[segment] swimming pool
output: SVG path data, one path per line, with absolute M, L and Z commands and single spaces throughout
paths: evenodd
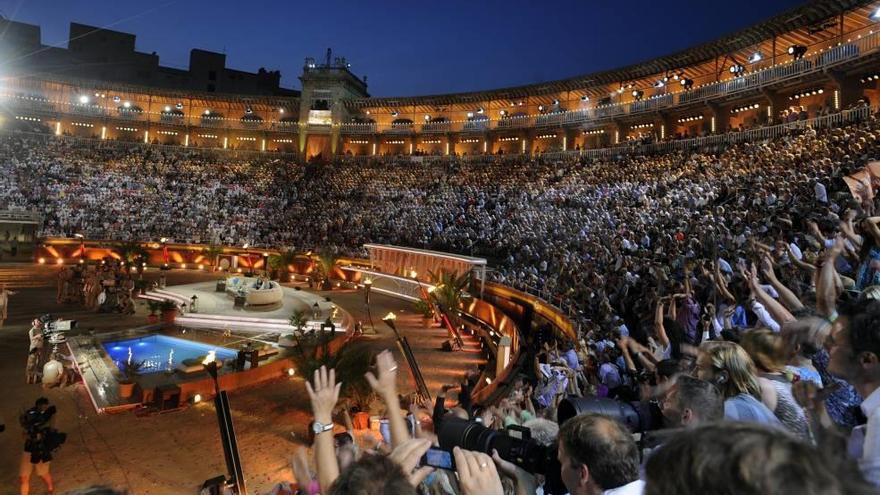
M 102 344 L 110 357 L 117 366 L 122 362 L 130 361 L 135 362 L 145 361 L 141 374 L 155 373 L 173 369 L 184 360 L 205 356 L 210 351 L 215 351 L 217 359 L 225 361 L 236 358 L 237 352 L 229 349 L 187 340 L 161 335 L 154 335 L 145 337 L 116 341 L 107 341 Z

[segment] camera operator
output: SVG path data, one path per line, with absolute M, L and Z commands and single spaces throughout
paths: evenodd
M 577 416 L 566 421 L 562 426 L 559 433 L 558 459 L 561 465 L 562 480 L 571 495 L 640 495 L 644 488 L 644 482 L 639 479 L 639 451 L 631 433 L 619 422 L 606 416 L 590 413 Z
M 50 471 L 50 462 L 52 458 L 52 452 L 60 446 L 66 439 L 66 435 L 59 432 L 50 426 L 53 417 L 56 412 L 55 406 L 50 406 L 48 398 L 40 397 L 35 401 L 35 406 L 27 410 L 19 419 L 24 430 L 25 442 L 20 468 L 20 495 L 28 495 L 30 487 L 30 476 L 34 470 L 45 482 L 47 489 L 51 494 L 54 490 L 54 486 Z

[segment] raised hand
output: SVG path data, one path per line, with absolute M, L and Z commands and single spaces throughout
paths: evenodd
M 389 459 L 399 466 L 407 477 L 410 483 L 413 487 L 417 487 L 434 469 L 429 466 L 421 467 L 417 469 L 420 460 L 425 454 L 431 446 L 431 441 L 427 439 L 409 439 L 398 446 L 389 454 Z
M 371 372 L 367 372 L 365 376 L 370 385 L 377 393 L 383 397 L 397 397 L 397 392 L 396 387 L 398 366 L 389 350 L 384 350 L 376 357 L 376 365 L 378 377 Z
M 335 373 L 333 369 L 327 370 L 326 366 L 323 366 L 314 372 L 313 385 L 306 381 L 306 388 L 310 399 L 315 420 L 324 424 L 330 424 L 332 421 L 332 413 L 339 398 L 341 387 L 341 383 L 335 383 Z
M 483 453 L 468 451 L 455 447 L 453 451 L 462 495 L 503 495 L 504 491 L 494 462 L 489 456 Z

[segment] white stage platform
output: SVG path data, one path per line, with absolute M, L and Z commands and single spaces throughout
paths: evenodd
M 166 300 L 189 304 L 193 295 L 197 296 L 197 312 L 188 312 L 175 318 L 178 325 L 191 327 L 223 329 L 248 332 L 267 333 L 289 333 L 293 330 L 287 321 L 295 310 L 303 311 L 308 321 L 307 329 L 319 329 L 321 324 L 330 316 L 335 313 L 331 320 L 338 331 L 346 332 L 353 326 L 353 320 L 345 310 L 326 300 L 322 296 L 309 292 L 288 287 L 282 287 L 284 294 L 280 303 L 261 306 L 234 307 L 233 297 L 227 293 L 215 291 L 216 281 L 171 286 L 149 292 L 141 297 L 145 299 Z M 317 302 L 318 308 L 316 315 L 314 306 Z

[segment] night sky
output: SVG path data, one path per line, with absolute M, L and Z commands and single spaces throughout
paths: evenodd
M 634 0 L 527 1 L 521 0 L 374 1 L 342 0 L 300 1 L 230 0 L 153 0 L 149 2 L 124 0 L 0 0 L 0 13 L 12 19 L 42 26 L 42 43 L 65 46 L 71 21 L 137 34 L 137 50 L 159 53 L 161 65 L 187 68 L 191 47 L 227 53 L 227 67 L 250 71 L 263 67 L 282 71 L 282 86 L 299 88 L 298 76 L 306 56 L 322 59 L 328 47 L 333 47 L 334 56 L 345 56 L 358 76 L 368 75 L 369 92 L 375 96 L 411 96 L 488 89 L 541 82 L 618 67 L 671 53 L 736 31 L 805 2 L 801 0 L 678 1 Z

